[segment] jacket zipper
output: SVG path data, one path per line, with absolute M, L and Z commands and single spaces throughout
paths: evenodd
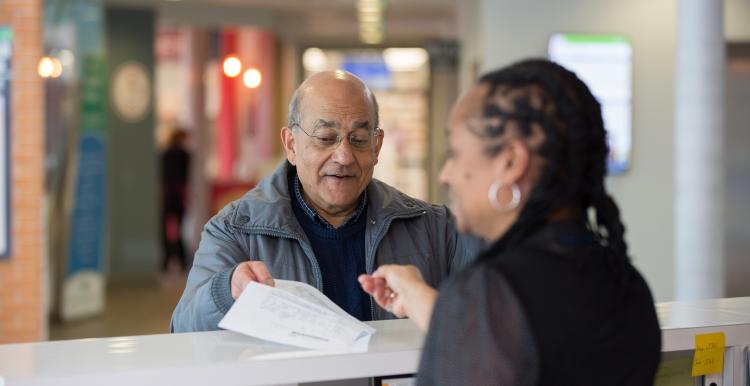
M 380 230 L 376 238 L 369 251 L 366 251 L 366 271 L 369 276 L 374 270 L 374 255 L 377 247 L 384 237 L 393 220 L 414 218 L 426 214 L 426 210 L 419 210 L 421 211 L 408 213 L 406 214 L 396 215 L 389 217 L 384 220 L 385 224 Z M 375 301 L 371 295 L 369 301 L 370 299 L 371 316 L 372 320 L 375 320 Z

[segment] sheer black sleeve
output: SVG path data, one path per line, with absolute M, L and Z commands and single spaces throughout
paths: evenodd
M 536 345 L 523 309 L 504 276 L 499 272 L 480 264 L 448 280 L 441 289 L 434 309 L 424 346 L 418 376 L 418 385 L 536 385 L 539 377 L 539 362 Z

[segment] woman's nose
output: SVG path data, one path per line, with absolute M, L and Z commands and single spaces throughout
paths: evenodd
M 446 161 L 441 168 L 438 177 L 438 181 L 443 185 L 448 185 L 448 175 L 447 177 L 448 171 L 447 173 L 448 165 Z

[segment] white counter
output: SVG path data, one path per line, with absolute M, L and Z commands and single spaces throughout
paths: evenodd
M 746 385 L 750 363 L 746 354 L 747 348 L 750 343 L 750 297 L 716 299 L 708 300 L 660 303 L 656 305 L 657 313 L 662 331 L 662 352 L 671 353 L 683 351 L 692 351 L 695 347 L 695 335 L 718 332 L 724 332 L 726 341 L 726 348 L 724 358 L 724 370 L 722 375 L 711 376 L 710 380 L 720 386 L 733 386 Z
M 225 331 L 74 340 L 26 344 L 0 345 L 0 377 L 5 378 L 5 386 L 26 385 L 129 385 L 240 385 L 247 386 L 358 378 L 414 372 L 417 367 L 423 336 L 409 320 L 390 321 L 370 322 L 377 330 L 365 353 L 324 352 L 301 349 L 266 342 L 229 331 Z
M 227 331 L 76 340 L 22 344 L 0 345 L 0 386 L 45 385 L 259 385 L 308 382 L 413 373 L 417 368 L 423 336 L 409 320 L 370 322 L 377 330 L 366 352 L 358 353 L 309 351 L 273 344 Z M 693 350 L 694 335 L 709 332 L 725 332 L 727 348 L 725 359 L 724 385 L 740 385 L 747 369 L 741 350 L 750 343 L 750 297 L 701 301 L 660 303 L 657 310 L 663 333 L 663 352 L 676 352 Z
M 750 344 L 750 296 L 740 298 L 732 298 L 682 302 L 673 302 L 657 303 L 656 307 L 659 320 L 663 332 L 662 343 L 662 351 L 668 352 L 694 349 L 695 345 L 694 335 L 699 334 L 717 332 L 724 332 L 726 337 L 726 346 L 733 346 Z

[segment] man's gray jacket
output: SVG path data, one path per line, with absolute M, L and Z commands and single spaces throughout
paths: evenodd
M 310 243 L 292 211 L 287 174 L 297 172 L 285 161 L 281 166 L 240 199 L 227 205 L 205 225 L 184 292 L 172 316 L 171 331 L 178 332 L 216 330 L 218 323 L 234 302 L 231 294 L 230 281 L 233 270 L 240 263 L 250 260 L 263 260 L 274 278 L 301 281 L 323 290 L 323 279 Z M 417 266 L 427 283 L 435 288 L 451 271 L 467 265 L 478 251 L 479 242 L 457 234 L 450 214 L 445 206 L 430 204 L 410 197 L 382 182 L 374 179 L 368 186 L 365 239 L 365 259 L 367 272 L 371 273 L 381 264 L 409 264 Z M 394 316 L 378 307 L 371 300 L 372 314 L 375 320 L 395 318 Z

